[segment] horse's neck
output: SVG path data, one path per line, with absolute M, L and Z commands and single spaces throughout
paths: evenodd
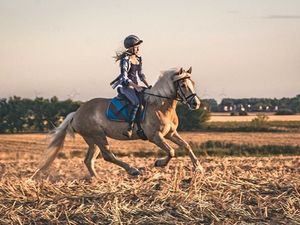
M 169 112 L 172 112 L 176 110 L 177 101 L 175 100 L 167 100 L 169 101 L 165 101 L 163 106 L 160 108 L 161 112 L 165 113 Z
M 167 114 L 175 111 L 176 110 L 177 102 L 176 100 L 166 99 L 164 99 L 164 100 L 156 102 L 150 103 L 151 111 L 155 112 L 159 111 L 164 114 Z
M 176 96 L 176 92 L 174 88 L 173 83 L 171 80 L 170 74 L 166 74 L 159 78 L 159 79 L 149 91 L 149 89 L 145 91 L 145 99 L 147 103 L 151 105 L 154 110 L 154 111 L 158 110 L 162 112 L 166 112 L 175 110 L 176 108 L 177 101 L 173 100 Z M 149 93 L 148 97 L 147 93 Z

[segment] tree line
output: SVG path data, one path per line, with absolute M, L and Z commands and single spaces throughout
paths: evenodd
M 69 113 L 77 110 L 82 103 L 82 102 L 69 99 L 65 100 L 60 100 L 55 96 L 49 99 L 41 97 L 37 97 L 34 99 L 23 98 L 16 96 L 14 96 L 7 99 L 5 98 L 0 99 L 0 133 L 41 132 L 47 132 L 60 124 Z M 229 107 L 232 106 L 232 110 L 241 110 L 241 107 L 245 107 L 245 111 L 254 111 L 258 108 L 246 108 L 248 105 L 253 106 L 264 106 L 273 107 L 278 106 L 278 110 L 287 109 L 294 113 L 300 113 L 300 95 L 295 96 L 297 97 L 291 98 L 274 99 L 260 98 L 237 99 L 227 98 L 223 99 L 219 105 L 215 99 L 203 99 L 200 109 L 192 111 L 188 110 L 186 106 L 178 104 L 176 109 L 179 119 L 179 125 L 178 130 L 196 130 L 203 127 L 204 122 L 208 120 L 210 116 L 210 112 L 217 112 L 224 111 L 225 106 Z M 267 108 L 262 109 L 257 111 L 263 111 Z
M 40 132 L 47 132 L 60 124 L 68 114 L 77 110 L 82 103 L 82 102 L 69 99 L 60 101 L 56 96 L 49 99 L 41 97 L 37 97 L 34 99 L 23 98 L 16 96 L 14 96 L 7 99 L 5 98 L 0 99 L 0 133 L 17 133 Z M 177 111 L 180 120 L 179 129 L 182 130 L 191 130 L 199 128 L 204 121 L 208 120 L 210 114 L 202 107 L 201 109 L 193 111 L 189 111 L 185 106 L 178 104 Z
M 46 99 L 42 97 L 38 97 L 34 99 L 30 99 L 14 96 L 7 99 L 0 99 L 0 133 L 7 133 L 30 132 L 46 132 L 52 129 L 60 124 L 60 123 L 69 113 L 77 110 L 81 103 L 78 101 L 67 100 L 61 101 L 55 96 L 49 99 Z

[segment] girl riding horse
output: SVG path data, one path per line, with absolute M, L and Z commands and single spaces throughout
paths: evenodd
M 117 53 L 116 57 L 116 61 L 120 61 L 120 67 L 121 73 L 115 80 L 111 82 L 112 87 L 117 89 L 118 93 L 123 94 L 130 102 L 134 106 L 130 114 L 129 122 L 129 126 L 127 131 L 123 132 L 124 135 L 130 138 L 132 135 L 132 133 L 136 116 L 141 103 L 138 91 L 139 93 L 143 90 L 142 86 L 139 86 L 137 76 L 138 76 L 141 81 L 149 88 L 150 87 L 147 81 L 145 76 L 142 71 L 142 57 L 138 54 L 139 52 L 140 45 L 143 41 L 134 35 L 130 35 L 125 38 L 124 43 L 125 51 L 121 53 Z M 141 130 L 136 131 L 141 133 Z
M 166 152 L 166 156 L 155 161 L 154 165 L 160 167 L 166 166 L 175 155 L 175 150 L 167 140 L 171 141 L 185 149 L 191 160 L 193 166 L 196 171 L 203 172 L 203 169 L 188 142 L 183 139 L 177 131 L 179 121 L 176 112 L 176 106 L 178 101 L 185 105 L 187 105 L 189 109 L 194 110 L 200 108 L 200 100 L 195 91 L 194 86 L 195 84 L 191 77 L 192 67 L 186 71 L 181 68 L 164 71 L 155 83 L 151 89 L 145 90 L 144 100 L 146 101 L 148 110 L 145 113 L 145 118 L 141 123 L 142 128 L 151 143 L 155 144 L 164 151 Z M 65 138 L 67 134 L 73 135 L 76 133 L 82 136 L 85 141 L 88 145 L 88 150 L 84 162 L 91 175 L 97 177 L 97 175 L 94 164 L 97 157 L 101 151 L 103 159 L 124 168 L 130 175 L 139 175 L 140 173 L 138 169 L 117 158 L 110 149 L 108 138 L 120 140 L 135 140 L 140 138 L 135 132 L 130 139 L 122 134 L 127 128 L 127 123 L 112 121 L 107 118 L 106 111 L 112 99 L 104 98 L 95 98 L 81 105 L 79 109 L 75 112 L 70 113 L 65 119 L 62 124 L 53 131 L 52 139 L 42 158 L 38 168 L 32 177 L 37 176 L 41 171 L 45 171 L 51 164 L 59 152 L 63 147 Z

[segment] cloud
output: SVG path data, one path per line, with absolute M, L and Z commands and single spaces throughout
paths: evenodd
M 289 14 L 291 15 L 287 14 L 276 14 L 272 15 L 269 15 L 262 18 L 267 19 L 300 19 L 300 15 L 295 15 Z

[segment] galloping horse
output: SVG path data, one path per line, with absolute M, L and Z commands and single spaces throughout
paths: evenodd
M 200 100 L 194 90 L 194 83 L 191 79 L 192 67 L 186 71 L 181 68 L 179 69 L 173 69 L 163 72 L 157 81 L 151 89 L 147 89 L 144 93 L 144 98 L 147 103 L 147 107 L 145 119 L 140 123 L 149 141 L 155 144 L 167 153 L 166 157 L 155 160 L 155 166 L 159 167 L 163 167 L 167 165 L 171 158 L 175 156 L 175 150 L 165 141 L 167 139 L 184 148 L 187 152 L 192 162 L 194 169 L 202 172 L 203 170 L 192 150 L 189 144 L 177 133 L 178 119 L 176 112 L 176 107 L 178 100 L 193 110 L 200 108 Z M 105 160 L 115 164 L 123 168 L 131 175 L 140 175 L 139 170 L 116 158 L 114 154 L 110 151 L 107 137 L 120 140 L 130 140 L 139 139 L 135 132 L 130 139 L 122 134 L 128 127 L 127 122 L 117 122 L 109 120 L 106 115 L 106 111 L 111 99 L 99 98 L 95 98 L 80 106 L 78 110 L 69 114 L 60 126 L 53 130 L 52 139 L 47 149 L 46 154 L 39 167 L 33 176 L 48 168 L 55 158 L 58 152 L 63 146 L 64 140 L 67 133 L 73 136 L 75 132 L 81 135 L 88 145 L 88 151 L 84 162 L 91 176 L 97 176 L 94 166 L 95 160 L 100 152 Z

